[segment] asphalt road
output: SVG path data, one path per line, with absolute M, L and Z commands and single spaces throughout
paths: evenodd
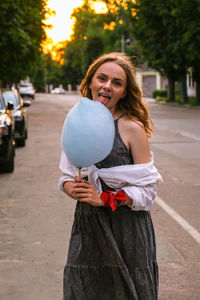
M 73 218 L 73 214 L 75 205 L 74 201 L 58 190 L 57 186 L 59 175 L 58 167 L 61 149 L 60 145 L 61 129 L 67 112 L 79 99 L 79 95 L 75 94 L 61 95 L 57 96 L 53 95 L 37 94 L 29 110 L 29 136 L 25 148 L 16 148 L 15 169 L 14 174 L 0 174 L 0 300 L 62 300 L 62 277 Z M 151 142 L 151 149 L 154 154 L 155 163 L 165 181 L 158 188 L 158 197 L 152 209 L 152 215 L 156 233 L 160 276 L 159 300 L 198 300 L 200 293 L 199 241 L 200 221 L 199 215 L 200 181 L 200 109 L 152 103 L 148 102 L 155 127 L 155 135 Z

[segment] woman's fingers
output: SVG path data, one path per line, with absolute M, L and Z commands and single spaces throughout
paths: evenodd
M 88 194 L 82 193 L 77 193 L 79 194 L 75 194 L 77 199 L 80 200 L 87 199 L 88 200 L 89 199 Z
M 88 181 L 81 177 L 75 177 L 74 179 L 76 183 L 82 183 L 80 182 L 90 183 Z
M 82 188 L 87 189 L 91 187 L 91 185 L 86 182 L 80 182 L 78 183 L 77 181 L 75 184 L 74 182 L 73 188 L 74 190 L 78 188 Z
M 93 191 L 92 190 L 88 188 L 78 187 L 79 188 L 74 188 L 73 190 L 74 194 L 78 196 L 82 196 L 83 193 L 85 196 L 89 196 L 93 194 Z
M 80 177 L 75 177 L 75 182 L 80 182 L 84 181 L 84 179 Z
M 104 204 L 102 200 L 99 196 L 99 195 L 93 186 L 87 181 L 83 179 L 82 180 L 80 183 L 77 179 L 73 185 L 72 194 L 74 199 L 78 200 L 81 202 L 86 202 L 92 205 L 97 206 L 104 206 Z

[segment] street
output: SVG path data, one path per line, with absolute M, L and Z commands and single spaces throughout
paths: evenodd
M 0 300 L 62 300 L 62 282 L 63 270 L 66 258 L 75 205 L 74 201 L 58 190 L 58 181 L 60 173 L 58 168 L 61 150 L 60 141 L 63 123 L 68 111 L 81 97 L 76 93 L 64 95 L 38 94 L 28 110 L 29 116 L 29 127 L 28 138 L 25 148 L 16 148 L 15 165 L 15 170 L 13 174 L 0 174 Z M 158 197 L 151 211 L 156 233 L 160 280 L 159 295 L 159 300 L 198 300 L 200 293 L 200 268 L 199 264 L 200 254 L 199 246 L 200 240 L 200 221 L 199 214 L 200 202 L 200 109 L 173 105 L 148 102 L 155 129 L 154 137 L 150 141 L 151 149 L 154 154 L 155 164 L 163 178 L 163 183 L 158 186 Z

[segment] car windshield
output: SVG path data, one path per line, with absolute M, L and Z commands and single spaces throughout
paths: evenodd
M 18 106 L 19 105 L 19 101 L 17 97 L 14 93 L 15 92 L 9 91 L 7 91 L 3 93 L 3 95 L 6 101 L 11 103 L 15 106 Z
M 26 88 L 24 87 L 28 88 L 26 87 L 33 88 L 32 84 L 22 84 L 21 83 L 20 88 Z
M 0 94 L 0 110 L 6 109 L 5 108 L 4 103 L 2 98 Z

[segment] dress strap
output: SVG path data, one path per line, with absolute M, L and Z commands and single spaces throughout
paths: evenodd
M 114 120 L 117 121 L 125 115 L 127 113 L 124 113 L 116 119 Z

